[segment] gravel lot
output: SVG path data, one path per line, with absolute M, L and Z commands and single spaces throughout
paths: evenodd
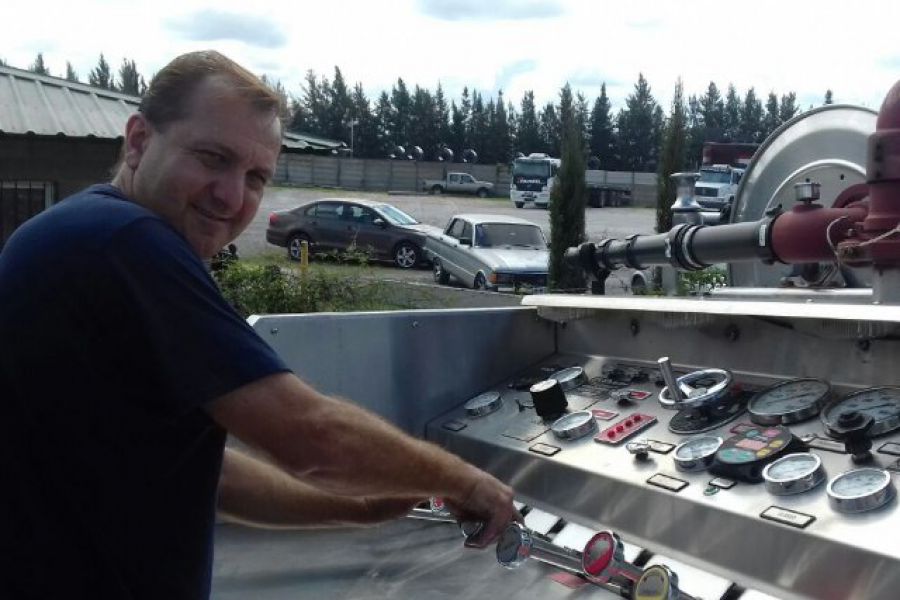
M 257 216 L 248 228 L 236 241 L 241 257 L 250 257 L 274 253 L 284 254 L 284 250 L 266 242 L 265 235 L 269 214 L 274 211 L 288 209 L 319 198 L 357 197 L 390 203 L 422 222 L 443 228 L 451 216 L 459 213 L 474 212 L 510 215 L 527 219 L 541 226 L 548 238 L 550 238 L 549 211 L 535 208 L 516 209 L 507 198 L 482 198 L 461 196 L 399 195 L 375 192 L 362 192 L 313 188 L 272 188 L 267 190 Z M 586 227 L 589 240 L 597 240 L 604 237 L 624 237 L 628 235 L 653 233 L 656 213 L 650 208 L 607 207 L 603 208 L 588 208 L 586 214 Z M 422 270 L 404 271 L 384 266 L 385 276 L 396 279 L 431 280 L 430 271 Z

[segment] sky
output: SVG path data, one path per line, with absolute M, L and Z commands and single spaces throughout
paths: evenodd
M 148 77 L 181 52 L 214 47 L 257 73 L 280 80 L 290 95 L 301 96 L 303 75 L 309 70 L 331 78 L 337 64 L 348 83 L 361 82 L 372 100 L 402 77 L 411 90 L 415 84 L 434 90 L 439 82 L 450 99 L 458 99 L 464 85 L 479 90 L 487 99 L 501 90 L 517 107 L 525 90 L 533 90 L 538 104 L 558 99 L 559 88 L 567 82 L 593 102 L 604 82 L 614 109 L 620 108 L 642 72 L 658 102 L 668 111 L 675 83 L 681 77 L 686 95 L 702 95 L 713 80 L 724 94 L 730 82 L 742 97 L 751 86 L 764 103 L 767 94 L 795 92 L 801 109 L 822 104 L 827 89 L 833 90 L 834 101 L 878 108 L 890 87 L 900 78 L 900 1 L 864 0 L 849 4 L 832 0 L 756 0 L 747 3 L 698 0 L 249 0 L 154 0 L 45 0 L 37 2 L 16 2 L 6 9 L 0 56 L 12 66 L 26 68 L 41 51 L 52 74 L 63 76 L 67 59 L 84 81 L 102 53 L 116 70 L 124 58 L 136 60 L 139 71 Z

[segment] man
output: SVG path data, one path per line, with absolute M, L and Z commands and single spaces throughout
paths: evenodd
M 155 76 L 138 112 L 127 121 L 122 162 L 111 185 L 94 186 L 66 200 L 20 227 L 0 255 L 0 466 L 4 490 L 0 497 L 0 598 L 204 598 L 208 596 L 215 508 L 237 520 L 269 526 L 373 522 L 402 515 L 423 498 L 440 495 L 459 516 L 486 521 L 482 544 L 488 544 L 516 514 L 510 487 L 437 447 L 415 439 L 352 404 L 321 395 L 298 379 L 221 297 L 202 263 L 241 233 L 252 219 L 275 168 L 281 142 L 277 97 L 248 72 L 216 52 L 197 52 L 178 57 Z M 275 465 L 223 449 L 226 432 L 271 457 Z

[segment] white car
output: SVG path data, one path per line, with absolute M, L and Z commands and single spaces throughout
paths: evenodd
M 499 215 L 481 214 L 463 214 L 452 217 L 442 234 L 427 236 L 425 243 L 425 254 L 432 262 L 435 282 L 447 284 L 452 276 L 467 287 L 488 290 L 525 290 L 533 292 L 543 292 L 547 287 L 549 251 L 546 239 L 540 227 L 524 219 Z

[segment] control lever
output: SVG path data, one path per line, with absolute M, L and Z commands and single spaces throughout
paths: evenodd
M 677 574 L 665 565 L 658 564 L 646 568 L 635 583 L 631 596 L 632 600 L 698 600 L 693 597 L 679 590 Z
M 497 541 L 496 550 L 496 556 L 499 564 L 509 569 L 514 569 L 520 567 L 529 557 L 577 575 L 582 575 L 582 553 L 578 551 L 553 545 L 549 538 L 537 532 L 532 531 L 521 524 L 516 522 L 509 524 Z
M 466 538 L 466 542 L 478 535 L 484 527 L 484 523 L 479 521 L 459 521 L 451 512 L 446 509 L 442 500 L 437 498 L 433 498 L 429 500 L 430 508 L 414 508 L 407 514 L 407 518 L 411 518 L 416 519 L 457 524 L 463 537 Z
M 633 583 L 639 580 L 643 572 L 640 568 L 624 560 L 624 547 L 618 535 L 610 531 L 599 531 L 586 544 L 582 554 L 582 569 L 586 577 L 593 583 L 605 584 L 615 577 L 623 578 Z
M 855 411 L 850 411 L 839 415 L 837 423 L 828 427 L 828 433 L 833 437 L 844 442 L 845 449 L 851 456 L 852 461 L 856 464 L 870 462 L 873 457 L 871 451 L 872 441 L 868 434 L 875 423 L 874 417 Z

